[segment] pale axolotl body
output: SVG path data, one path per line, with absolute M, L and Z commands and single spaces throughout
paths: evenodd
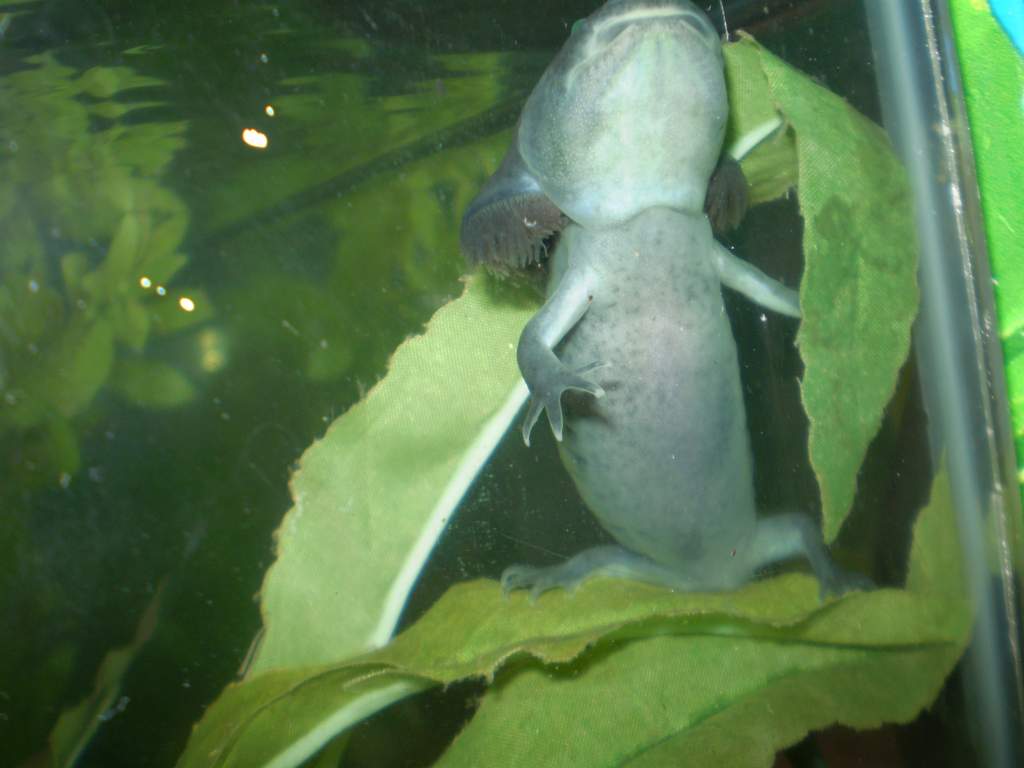
M 735 344 L 721 293 L 723 283 L 774 312 L 799 317 L 797 295 L 717 245 L 704 209 L 706 196 L 711 204 L 728 111 L 720 39 L 708 20 L 688 0 L 612 0 L 580 23 L 528 99 L 509 156 L 465 214 L 462 243 L 476 260 L 521 267 L 537 256 L 545 235 L 563 229 L 552 259 L 547 301 L 523 331 L 516 356 L 532 396 L 522 433 L 526 439 L 540 414 L 546 411 L 564 462 L 589 508 L 620 545 L 593 548 L 553 567 L 512 566 L 501 578 L 506 589 L 530 587 L 535 595 L 554 586 L 572 587 L 594 573 L 621 575 L 687 590 L 728 590 L 749 581 L 762 566 L 797 556 L 806 557 L 827 592 L 858 584 L 831 562 L 816 524 L 802 512 L 758 517 L 755 506 L 752 463 Z

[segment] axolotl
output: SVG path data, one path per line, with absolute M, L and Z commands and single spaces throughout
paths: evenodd
M 797 557 L 806 558 L 826 593 L 862 585 L 862 580 L 843 571 L 830 558 L 815 520 L 801 511 L 759 516 L 755 504 L 752 460 L 735 343 L 723 301 L 723 285 L 770 310 L 799 318 L 798 295 L 716 243 L 708 216 L 728 222 L 737 199 L 735 163 L 720 162 L 728 112 L 721 39 L 707 17 L 688 0 L 610 0 L 578 23 L 526 102 L 505 161 L 465 212 L 461 238 L 470 260 L 517 269 L 543 256 L 545 239 L 559 232 L 550 261 L 547 300 L 521 333 L 516 358 L 531 395 L 522 432 L 526 443 L 539 416 L 545 411 L 563 461 L 588 508 L 618 544 L 590 548 L 553 567 L 510 566 L 501 577 L 504 590 L 530 588 L 533 596 L 555 587 L 572 588 L 595 573 L 627 577 L 687 591 L 727 591 L 749 582 L 764 566 Z

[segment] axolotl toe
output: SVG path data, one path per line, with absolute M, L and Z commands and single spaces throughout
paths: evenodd
M 728 112 L 720 38 L 706 17 L 688 0 L 612 0 L 573 27 L 572 34 L 528 99 L 506 160 L 466 213 L 462 239 L 472 259 L 519 267 L 536 257 L 541 238 L 562 231 L 551 258 L 547 301 L 522 332 L 516 356 L 531 397 L 522 432 L 526 441 L 542 412 L 559 442 L 560 454 L 585 503 L 618 544 L 588 549 L 553 567 L 511 566 L 501 578 L 505 589 L 529 588 L 534 595 L 554 587 L 571 587 L 598 573 L 630 577 L 683 590 L 725 590 L 744 585 L 765 565 L 796 557 L 805 557 L 827 592 L 861 584 L 833 564 L 813 518 L 797 512 L 759 517 L 755 505 L 752 461 L 735 343 L 722 298 L 722 285 L 775 312 L 799 318 L 798 296 L 716 243 L 705 207 L 715 187 Z M 511 226 L 522 220 L 537 234 Z

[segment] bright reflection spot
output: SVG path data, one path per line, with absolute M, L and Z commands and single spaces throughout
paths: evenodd
M 242 139 L 244 143 L 251 147 L 258 149 L 264 149 L 269 145 L 269 140 L 266 134 L 254 128 L 245 128 L 242 133 Z
M 146 276 L 142 276 L 139 281 L 140 286 L 145 289 L 149 289 L 152 285 L 152 280 Z
M 165 287 L 163 286 L 158 286 L 157 285 L 156 290 L 157 295 L 162 296 L 160 297 L 165 296 L 167 292 Z
M 275 116 L 276 112 L 273 106 L 268 104 L 266 105 L 264 110 L 266 115 L 271 117 Z
M 178 303 L 180 308 L 186 312 L 192 312 L 195 308 L 195 304 L 193 300 L 187 297 L 180 297 Z

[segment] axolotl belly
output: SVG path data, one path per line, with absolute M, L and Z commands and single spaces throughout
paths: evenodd
M 710 227 L 705 216 L 652 207 L 618 228 L 593 231 L 571 226 L 554 258 L 586 273 L 592 296 L 587 312 L 556 349 L 561 361 L 573 370 L 600 360 L 605 365 L 594 374 L 605 394 L 600 398 L 572 393 L 565 395 L 566 421 L 560 451 L 585 503 L 614 538 L 628 549 L 672 570 L 676 582 L 691 588 L 736 586 L 751 576 L 741 554 L 754 530 L 756 519 L 750 451 L 735 343 L 723 302 Z M 556 274 L 563 271 L 561 262 L 554 264 Z

